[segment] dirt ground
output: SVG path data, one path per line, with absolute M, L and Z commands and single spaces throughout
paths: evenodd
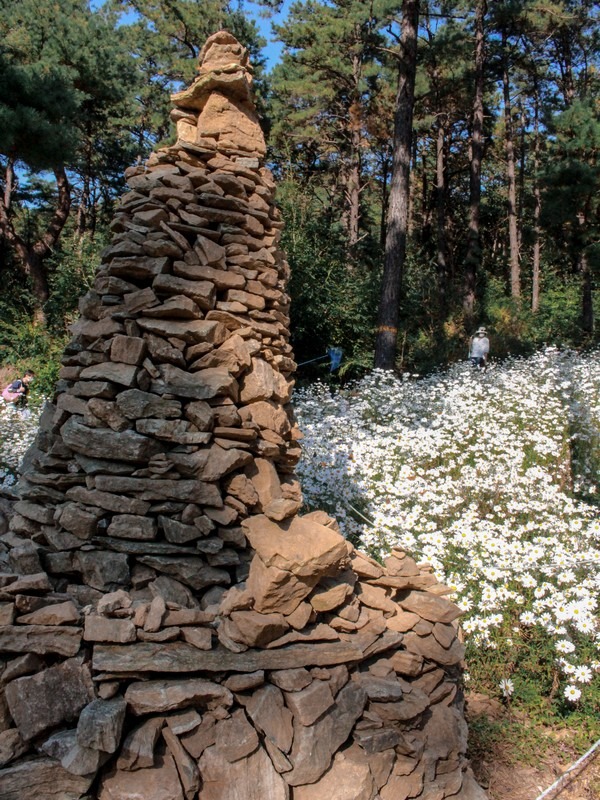
M 505 743 L 495 742 L 488 752 L 478 754 L 472 761 L 473 771 L 479 783 L 487 792 L 490 800 L 535 800 L 564 774 L 565 778 L 554 790 L 545 796 L 543 800 L 600 800 L 600 748 L 579 767 L 567 775 L 565 773 L 578 758 L 559 733 L 556 737 L 556 746 L 539 758 L 539 763 L 534 766 L 516 761 L 512 749 Z M 467 717 L 469 721 L 485 715 L 489 719 L 497 719 L 505 711 L 498 702 L 481 695 L 467 698 Z

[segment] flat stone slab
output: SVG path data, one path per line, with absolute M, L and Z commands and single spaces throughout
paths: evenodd
M 362 660 L 362 650 L 354 644 L 343 642 L 318 643 L 319 645 L 298 644 L 267 651 L 250 649 L 238 654 L 219 648 L 209 651 L 201 651 L 187 643 L 175 642 L 170 644 L 152 643 L 108 646 L 96 644 L 93 655 L 93 670 L 105 672 L 165 672 L 169 673 L 206 671 L 213 672 L 252 672 L 263 669 L 288 669 L 306 666 L 327 666 Z
M 54 653 L 64 656 L 75 656 L 79 649 L 82 635 L 82 629 L 78 627 L 47 625 L 8 625 L 0 627 L 0 652 L 35 653 L 39 654 Z
M 60 764 L 53 759 L 43 757 L 25 761 L 13 766 L 0 770 L 0 797 L 4 800 L 78 800 L 85 794 L 91 783 L 92 777 L 84 777 L 75 775 L 62 768 Z

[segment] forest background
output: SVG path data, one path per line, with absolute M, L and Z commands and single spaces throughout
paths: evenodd
M 287 4 L 272 32 L 282 51 L 278 62 L 268 71 L 257 15 L 282 11 L 279 0 L 249 4 L 210 0 L 109 0 L 91 5 L 85 0 L 0 0 L 0 364 L 37 369 L 43 387 L 51 387 L 79 298 L 89 286 L 110 235 L 110 219 L 124 189 L 123 171 L 175 137 L 169 118 L 169 94 L 193 79 L 198 53 L 208 35 L 225 26 L 251 51 L 257 101 L 269 144 L 268 162 L 279 183 L 278 199 L 286 225 L 282 243 L 292 267 L 292 333 L 298 362 L 322 356 L 330 345 L 344 348 L 343 374 L 356 375 L 375 365 L 422 372 L 466 356 L 468 339 L 477 325 L 488 324 L 494 356 L 531 352 L 545 342 L 581 347 L 597 344 L 600 205 L 599 4 L 585 0 L 451 0 L 447 3 L 412 0 L 304 0 Z M 299 373 L 307 378 L 327 369 L 324 360 Z

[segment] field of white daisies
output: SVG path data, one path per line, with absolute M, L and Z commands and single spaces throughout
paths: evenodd
M 548 349 L 530 358 L 510 360 L 481 372 L 464 363 L 423 378 L 376 372 L 334 395 L 322 384 L 296 394 L 295 407 L 304 437 L 300 474 L 307 505 L 325 508 L 337 517 L 346 535 L 378 556 L 398 544 L 419 560 L 431 563 L 439 579 L 453 589 L 454 599 L 465 610 L 462 625 L 467 645 L 468 681 L 473 688 L 515 702 L 551 705 L 558 713 L 580 712 L 592 716 L 600 711 L 600 631 L 598 620 L 600 577 L 600 352 L 587 355 Z
M 428 377 L 406 376 L 402 379 L 378 371 L 336 393 L 320 383 L 295 394 L 295 409 L 304 434 L 303 457 L 299 467 L 306 503 L 311 508 L 325 508 L 336 516 L 345 534 L 373 554 L 381 557 L 396 543 L 419 560 L 431 563 L 439 579 L 447 584 L 464 612 L 462 625 L 467 646 L 468 682 L 473 688 L 511 703 L 544 704 L 558 713 L 594 717 L 600 707 L 600 633 L 598 622 L 600 575 L 600 351 L 587 355 L 548 349 L 530 358 L 510 360 L 481 372 L 463 363 Z M 0 407 L 0 485 L 12 483 L 20 458 L 36 433 L 37 413 L 33 407 L 29 416 L 10 407 Z

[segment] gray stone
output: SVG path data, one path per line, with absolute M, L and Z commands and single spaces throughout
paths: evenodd
M 196 400 L 207 400 L 222 395 L 237 399 L 238 389 L 237 380 L 226 370 L 216 368 L 203 370 L 197 373 L 190 373 L 168 364 L 158 366 L 162 378 L 152 383 L 152 390 L 161 395 L 168 393 L 184 398 Z
M 118 514 L 113 517 L 106 531 L 107 536 L 121 538 L 146 541 L 155 539 L 157 535 L 157 528 L 156 521 L 152 518 L 130 514 Z
M 116 585 L 129 585 L 130 577 L 127 556 L 119 553 L 104 552 L 95 550 L 75 553 L 75 566 L 82 574 L 84 582 L 91 587 L 102 591 L 112 588 Z
M 95 697 L 88 666 L 80 663 L 79 659 L 70 659 L 32 676 L 22 677 L 11 682 L 6 688 L 6 697 L 10 712 L 24 740 L 28 741 L 41 733 L 62 723 L 74 720 L 82 709 Z
M 139 558 L 140 562 L 160 572 L 170 575 L 181 582 L 189 586 L 197 591 L 213 585 L 228 585 L 231 579 L 228 572 L 208 566 L 201 558 L 195 557 L 144 556 Z
M 221 507 L 223 503 L 220 492 L 216 486 L 199 481 L 189 480 L 151 479 L 123 476 L 99 475 L 95 478 L 96 488 L 106 491 L 125 492 L 139 492 L 141 499 L 154 500 L 173 500 L 217 507 Z
M 162 419 L 177 418 L 181 415 L 181 405 L 178 401 L 171 399 L 165 399 L 158 397 L 154 394 L 135 389 L 119 393 L 116 401 L 119 409 L 127 419 L 156 418 Z
M 95 429 L 87 427 L 78 421 L 76 417 L 70 417 L 60 430 L 64 442 L 73 450 L 86 456 L 97 457 L 101 458 L 113 453 L 118 454 L 119 460 L 143 463 L 148 461 L 154 455 L 162 451 L 162 446 L 159 442 L 131 431 L 116 432 L 108 429 Z
M 81 711 L 77 727 L 77 740 L 81 747 L 102 751 L 106 753 L 112 753 L 116 751 L 120 743 L 122 730 L 126 711 L 126 704 L 122 697 L 116 697 L 109 700 L 94 700 Z

